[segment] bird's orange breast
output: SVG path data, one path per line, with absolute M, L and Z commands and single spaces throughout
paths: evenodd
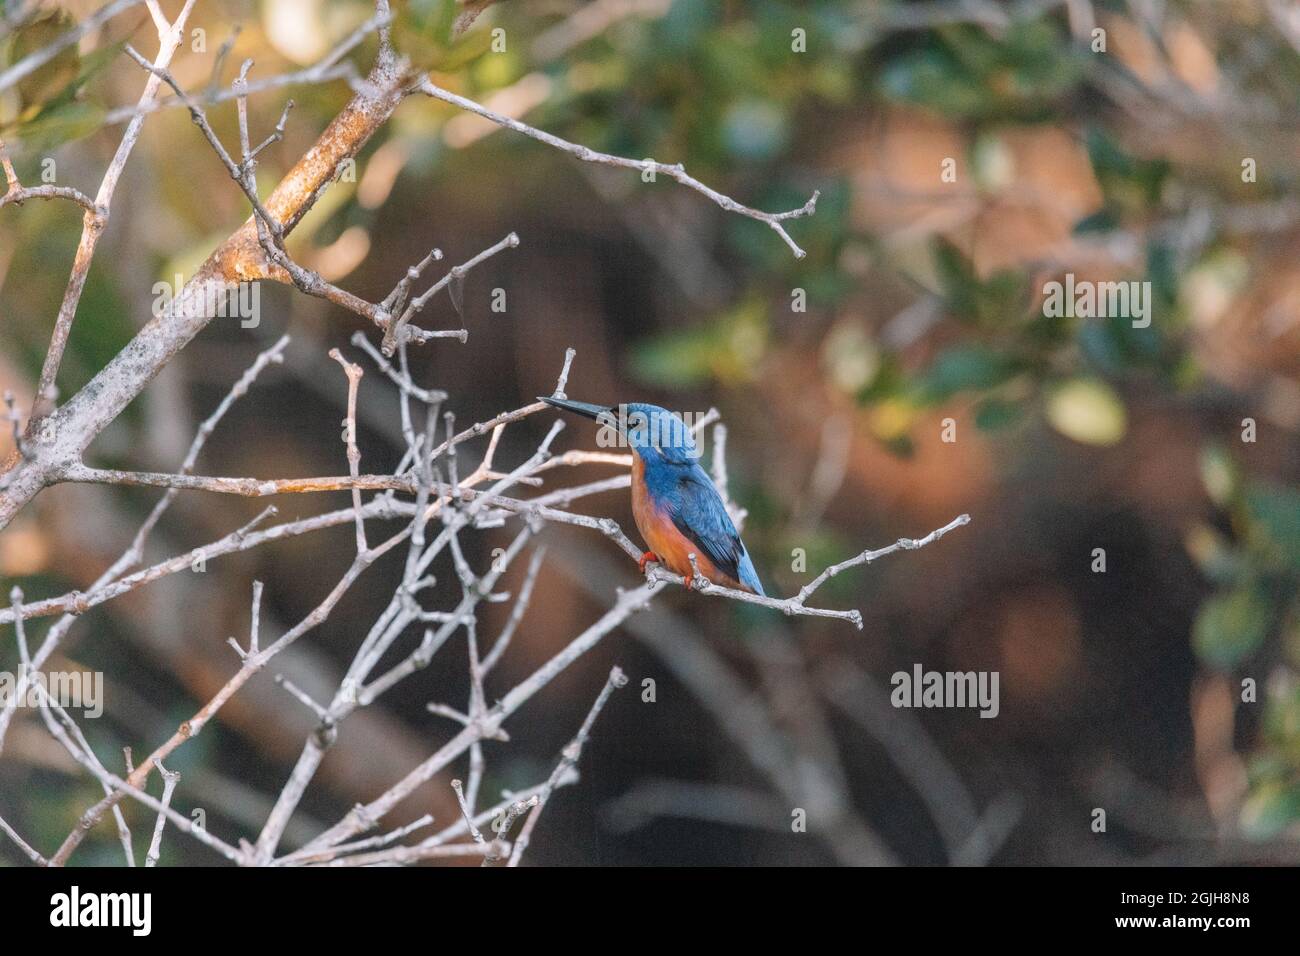
M 696 563 L 701 573 L 712 582 L 736 589 L 751 590 L 719 569 L 703 550 L 681 532 L 666 509 L 657 505 L 648 491 L 644 477 L 645 467 L 640 455 L 634 453 L 631 484 L 633 517 L 636 525 L 651 552 L 657 555 L 668 569 L 684 577 L 690 577 L 693 573 L 689 557 L 693 552 L 696 556 Z

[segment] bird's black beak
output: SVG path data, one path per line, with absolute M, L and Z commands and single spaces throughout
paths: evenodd
M 583 416 L 601 423 L 617 427 L 617 408 L 559 398 L 539 396 L 539 400 L 559 409 Z

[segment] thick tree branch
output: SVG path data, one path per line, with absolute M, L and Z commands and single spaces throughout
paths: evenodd
M 69 401 L 49 416 L 37 435 L 29 429 L 26 457 L 15 454 L 8 472 L 0 476 L 0 531 L 64 467 L 77 461 L 93 439 L 114 420 L 160 370 L 211 321 L 206 305 L 224 295 L 230 284 L 274 277 L 258 238 L 256 221 L 252 217 L 223 243 L 193 275 L 167 309 L 144 325 L 130 343 Z M 336 177 L 343 161 L 353 157 L 387 120 L 403 98 L 406 81 L 404 65 L 392 50 L 385 47 L 358 92 L 269 196 L 264 206 L 290 233 L 325 187 Z

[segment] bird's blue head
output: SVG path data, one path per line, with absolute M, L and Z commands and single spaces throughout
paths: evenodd
M 649 463 L 661 461 L 684 464 L 698 459 L 700 453 L 687 424 L 681 417 L 659 406 L 642 403 L 631 403 L 613 406 L 600 405 L 542 396 L 541 400 L 557 408 L 596 420 L 602 427 L 596 440 L 603 447 L 630 447 Z

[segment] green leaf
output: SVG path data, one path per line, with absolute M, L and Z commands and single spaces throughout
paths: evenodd
M 990 92 L 972 81 L 968 73 L 945 49 L 925 49 L 897 58 L 886 66 L 881 77 L 881 88 L 889 97 L 928 106 L 948 115 L 961 117 L 985 115 L 993 111 L 994 99 Z
M 46 100 L 55 95 L 77 76 L 79 69 L 78 45 L 73 43 L 63 49 L 50 60 L 18 82 L 17 87 L 24 109 L 43 104 Z M 38 50 L 44 49 L 75 26 L 75 20 L 67 11 L 59 9 L 22 27 L 9 42 L 7 53 L 0 62 L 1 66 L 12 66 Z
M 1097 232 L 1103 233 L 1117 229 L 1120 225 L 1120 220 L 1114 209 L 1105 207 L 1076 221 L 1072 229 L 1072 235 L 1084 235 Z
M 1277 745 L 1279 751 L 1290 747 L 1298 759 L 1300 756 L 1300 726 L 1300 686 L 1292 686 L 1279 689 L 1271 689 L 1263 726 L 1264 732 L 1268 740 Z M 1279 754 L 1278 762 L 1284 762 Z M 1300 770 L 1300 759 L 1296 766 Z
M 1241 831 L 1250 839 L 1260 841 L 1274 839 L 1300 820 L 1300 788 L 1286 786 L 1279 782 L 1270 782 L 1259 787 L 1247 798 L 1240 812 Z
M 977 428 L 983 431 L 996 431 L 1013 425 L 1022 418 L 1024 407 L 1023 403 L 1015 403 L 992 398 L 982 401 L 977 407 L 975 414 L 975 423 Z
M 1073 88 L 1083 76 L 1083 59 L 1062 46 L 1059 27 L 1047 18 L 1016 20 L 1002 37 L 995 38 L 979 28 L 965 25 L 942 27 L 922 40 L 923 45 L 895 56 L 882 71 L 881 87 L 888 96 L 926 106 L 950 116 L 964 118 L 1029 118 L 1045 115 L 1053 101 Z
M 930 403 L 940 403 L 962 391 L 988 389 L 1001 384 L 1017 371 L 1017 364 L 1013 358 L 979 343 L 949 348 L 940 353 L 920 381 L 921 400 Z
M 1095 126 L 1087 131 L 1086 142 L 1094 172 L 1108 200 L 1107 206 L 1118 218 L 1123 211 L 1139 213 L 1157 205 L 1173 170 L 1168 161 L 1140 159 L 1127 152 L 1106 129 Z
M 1245 498 L 1248 513 L 1260 532 L 1258 543 L 1274 558 L 1285 563 L 1293 572 L 1300 572 L 1300 493 L 1294 489 L 1277 486 L 1257 484 L 1247 490 Z
M 54 98 L 47 102 L 42 112 L 56 106 L 72 101 L 88 83 L 118 57 L 127 44 L 127 40 L 123 40 L 97 49 L 82 58 L 79 70 L 75 78 L 64 87 Z
M 974 291 L 979 283 L 972 264 L 962 251 L 954 244 L 946 239 L 941 238 L 935 241 L 934 256 L 935 266 L 941 289 L 953 310 L 961 318 L 963 313 L 969 311 Z
M 722 136 L 730 155 L 747 162 L 766 161 L 777 155 L 785 146 L 790 132 L 786 115 L 779 105 L 769 100 L 754 98 L 747 98 L 731 105 L 723 119 Z
M 452 43 L 452 29 L 458 10 L 455 0 L 410 0 L 405 4 L 399 5 L 393 28 L 393 38 L 396 46 L 415 63 L 427 68 L 445 56 Z
M 1238 492 L 1241 477 L 1239 468 L 1224 448 L 1220 445 L 1214 444 L 1203 449 L 1200 456 L 1200 467 L 1202 482 L 1210 499 L 1216 506 L 1226 507 Z
M 1091 320 L 1077 323 L 1075 334 L 1079 346 L 1091 367 L 1101 373 L 1109 375 L 1118 375 L 1126 369 L 1126 355 L 1122 339 L 1113 332 L 1111 325 L 1107 322 Z
M 710 324 L 665 335 L 635 347 L 632 356 L 632 366 L 636 375 L 646 381 L 667 388 L 684 388 L 697 386 L 715 380 L 725 383 L 747 380 L 753 376 L 766 349 L 768 333 L 767 307 L 761 300 L 754 299 Z
M 491 31 L 474 29 L 464 33 L 439 55 L 435 54 L 430 60 L 430 68 L 442 72 L 453 72 L 478 59 L 489 51 L 492 41 Z M 506 54 L 497 54 L 503 63 L 495 67 L 498 71 L 508 74 L 508 78 L 501 81 L 496 85 L 502 85 L 514 79 L 513 74 L 517 72 L 517 64 L 509 62 Z M 477 77 L 481 82 L 483 77 Z
M 1215 668 L 1228 670 L 1244 661 L 1262 645 L 1271 626 L 1272 610 L 1270 603 L 1253 586 L 1243 585 L 1227 593 L 1214 596 L 1201 605 L 1193 629 L 1193 647 L 1204 662 Z
M 977 274 L 971 261 L 956 245 L 946 239 L 939 239 L 934 242 L 934 259 L 939 287 L 947 308 L 957 320 L 989 328 L 1004 328 L 1012 321 L 1023 317 L 1028 300 L 1029 284 L 1026 276 L 1020 272 L 1008 270 L 998 272 L 984 279 Z
M 1110 386 L 1098 380 L 1078 378 L 1074 379 L 1055 389 L 1048 397 L 1045 410 L 1049 423 L 1061 434 L 1083 444 L 1103 446 L 1112 445 L 1122 440 L 1127 428 L 1127 414 L 1122 401 Z
M 101 128 L 105 115 L 104 107 L 95 104 L 73 101 L 42 112 L 38 117 L 18 127 L 17 134 L 27 150 L 35 152 L 46 152 L 64 143 L 85 137 Z

